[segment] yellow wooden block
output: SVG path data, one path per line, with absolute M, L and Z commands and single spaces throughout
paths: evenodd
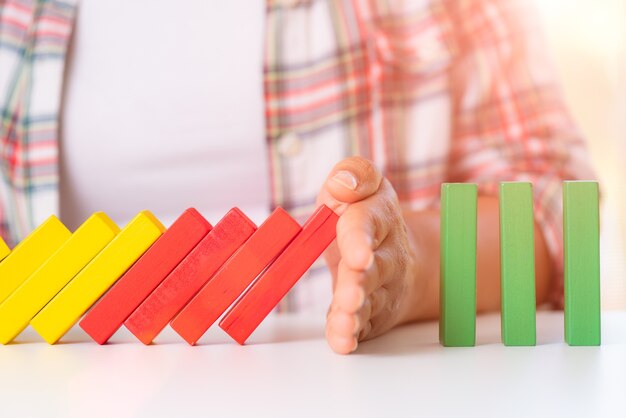
M 50 344 L 57 342 L 80 318 L 125 272 L 152 244 L 166 229 L 149 211 L 142 211 L 78 274 L 30 321 L 31 326 Z
M 0 238 L 0 261 L 1 261 L 6 257 L 7 257 L 10 252 L 10 250 L 6 243 L 4 242 L 2 238 Z
M 0 303 L 4 300 L 52 255 L 63 244 L 70 238 L 71 232 L 61 223 L 57 217 L 51 216 L 20 243 L 13 250 L 0 265 Z
M 101 212 L 93 215 L 79 227 L 69 239 L 37 270 L 25 281 L 6 299 L 0 305 L 0 344 L 7 344 L 26 328 L 33 317 L 84 267 L 115 237 L 120 230 L 116 224 L 108 217 Z

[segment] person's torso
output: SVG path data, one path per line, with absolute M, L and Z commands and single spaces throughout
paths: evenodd
M 172 7 L 168 2 L 111 0 L 105 1 L 83 0 L 78 13 L 73 41 L 70 46 L 62 118 L 60 189 L 61 219 L 71 228 L 75 228 L 93 212 L 104 211 L 122 225 L 143 209 L 151 210 L 168 225 L 187 207 L 195 207 L 212 222 L 216 222 L 231 206 L 238 206 L 256 222 L 263 220 L 269 209 L 269 176 L 264 132 L 262 52 L 265 15 L 264 2 L 240 0 L 216 3 L 199 0 L 187 1 L 184 7 Z

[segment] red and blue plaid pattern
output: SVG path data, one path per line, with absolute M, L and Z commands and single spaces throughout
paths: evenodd
M 532 181 L 534 189 L 536 219 L 544 233 L 558 273 L 562 274 L 561 180 L 568 179 L 594 178 L 584 143 L 564 104 L 548 58 L 537 17 L 524 0 L 336 1 L 315 0 L 295 2 L 269 2 L 265 75 L 267 107 L 267 133 L 271 151 L 275 203 L 294 211 L 310 212 L 325 174 L 337 160 L 355 154 L 366 156 L 378 164 L 395 187 L 402 202 L 416 209 L 438 205 L 441 182 L 478 182 L 482 194 L 496 195 L 499 181 Z M 279 153 L 282 139 L 298 135 L 303 151 L 295 155 Z M 562 298 L 562 288 L 555 285 L 555 298 Z
M 282 206 L 301 219 L 313 212 L 316 196 L 330 168 L 339 160 L 350 155 L 362 155 L 375 161 L 394 185 L 402 202 L 416 209 L 437 205 L 441 182 L 478 182 L 482 194 L 496 194 L 500 180 L 527 180 L 534 184 L 536 219 L 543 230 L 558 271 L 562 271 L 561 209 L 560 186 L 563 179 L 593 178 L 585 146 L 566 109 L 546 55 L 538 19 L 522 0 L 267 0 L 264 77 L 267 130 L 274 207 Z M 74 1 L 0 0 L 0 105 L 2 109 L 1 146 L 0 220 L 3 235 L 14 243 L 48 215 L 57 212 L 59 99 L 65 53 L 75 11 Z
M 72 27 L 75 10 L 75 1 L 0 0 L 0 109 L 2 116 L 0 131 L 0 233 L 11 242 L 15 243 L 53 212 L 57 212 L 58 156 L 58 115 L 65 54 Z

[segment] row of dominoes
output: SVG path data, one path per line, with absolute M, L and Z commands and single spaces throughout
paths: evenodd
M 103 213 L 94 214 L 72 233 L 53 215 L 11 251 L 0 238 L 0 343 L 8 344 L 29 325 L 50 344 L 56 343 L 77 322 L 98 344 L 104 344 L 123 324 L 144 344 L 150 344 L 167 323 L 190 344 L 194 344 L 222 314 L 228 310 L 219 325 L 234 339 L 242 344 L 335 238 L 337 215 L 326 206 L 321 206 L 302 227 L 281 208 L 276 209 L 259 228 L 239 210 L 233 208 L 214 227 L 194 209 L 188 209 L 167 229 L 148 211 L 141 212 L 121 230 Z
M 600 292 L 599 218 L 598 183 L 589 181 L 565 181 L 563 185 L 564 302 L 565 338 L 569 345 L 600 345 L 601 333 Z M 476 310 L 476 254 L 477 186 L 473 184 L 443 184 L 441 199 L 441 231 L 440 342 L 445 346 L 475 346 Z M 499 197 L 500 219 L 501 303 L 501 327 L 503 344 L 511 346 L 536 345 L 536 335 L 533 194 L 531 184 L 522 182 L 501 183 Z
M 142 212 L 121 231 L 106 215 L 98 212 L 72 234 L 52 216 L 11 252 L 0 239 L 0 343 L 10 343 L 29 323 L 49 343 L 55 343 L 89 310 L 79 325 L 97 342 L 103 345 L 123 323 L 144 344 L 149 344 L 168 323 L 190 344 L 194 344 L 215 321 L 231 306 L 219 326 L 242 344 L 334 238 L 337 215 L 322 205 L 302 228 L 280 207 L 258 228 L 239 210 L 233 209 L 213 228 L 195 209 L 189 209 L 167 230 L 147 211 Z M 444 346 L 471 346 L 475 344 L 476 300 L 476 233 L 477 189 L 475 184 L 443 184 L 441 199 L 441 299 L 440 341 Z M 598 345 L 600 340 L 599 244 L 598 185 L 594 182 L 565 182 L 563 186 L 565 294 L 565 337 L 570 345 Z M 502 183 L 500 190 L 500 219 L 502 322 L 502 340 L 507 345 L 534 345 L 536 341 L 533 215 L 532 187 L 530 183 Z

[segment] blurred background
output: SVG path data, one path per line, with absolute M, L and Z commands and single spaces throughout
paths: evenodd
M 543 22 L 544 29 L 568 104 L 582 132 L 586 136 L 603 191 L 601 248 L 602 278 L 602 309 L 626 309 L 626 218 L 626 187 L 624 183 L 626 174 L 626 0 L 534 0 Z

